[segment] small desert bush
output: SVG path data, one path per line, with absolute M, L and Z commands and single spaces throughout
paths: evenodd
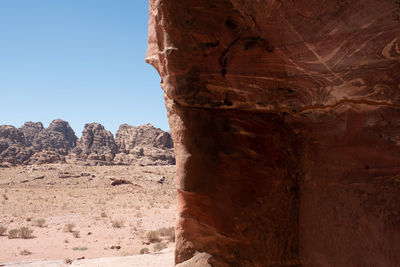
M 14 239 L 18 238 L 19 234 L 19 230 L 17 229 L 10 229 L 8 232 L 8 238 L 10 239 Z
M 33 238 L 33 234 L 32 236 L 33 230 L 28 227 L 21 227 L 19 230 L 19 236 L 23 239 L 28 239 Z
M 74 232 L 75 224 L 73 223 L 69 223 L 64 226 L 64 231 L 67 232 Z
M 165 243 L 158 243 L 153 246 L 153 250 L 156 252 L 160 251 L 166 248 L 167 248 L 167 244 Z
M 115 228 L 122 228 L 124 226 L 124 222 L 121 220 L 114 220 L 110 223 L 112 223 L 112 227 Z
M 42 218 L 40 219 L 35 220 L 34 225 L 41 228 L 45 227 L 45 223 L 46 223 L 45 219 Z
M 140 250 L 140 254 L 146 254 L 150 253 L 149 249 L 146 247 L 145 247 Z
M 73 236 L 76 238 L 80 238 L 80 232 L 76 230 L 72 232 Z
M 175 240 L 175 228 L 173 227 L 164 228 L 166 227 L 162 228 L 161 227 L 158 231 L 160 235 L 160 236 L 167 237 L 169 241 L 174 242 Z
M 105 218 L 106 216 L 107 218 L 107 214 L 104 212 L 102 212 L 101 215 L 101 217 Z
M 149 242 L 153 243 L 160 242 L 161 240 L 159 236 L 159 235 L 158 231 L 150 231 L 146 233 L 146 237 Z
M 7 228 L 3 226 L 0 225 L 0 236 L 1 236 L 6 232 Z

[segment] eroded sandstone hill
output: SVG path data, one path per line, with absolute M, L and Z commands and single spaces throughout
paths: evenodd
M 161 77 L 177 161 L 178 203 L 176 263 L 193 260 L 197 252 L 208 253 L 207 260 L 213 266 L 292 266 L 317 267 L 400 266 L 400 92 L 400 4 L 398 0 L 257 0 L 150 0 L 148 62 L 157 69 Z
M 123 124 L 118 131 L 116 142 L 112 133 L 108 131 L 100 123 L 91 123 L 85 125 L 81 138 L 78 139 L 68 122 L 58 119 L 51 122 L 48 128 L 44 128 L 42 122 L 27 122 L 19 129 L 12 126 L 4 125 L 0 126 L 0 162 L 7 162 L 13 164 L 37 164 L 61 162 L 75 162 L 90 165 L 132 164 L 153 165 L 160 165 L 175 164 L 172 140 L 168 132 L 165 132 L 149 124 L 137 127 Z

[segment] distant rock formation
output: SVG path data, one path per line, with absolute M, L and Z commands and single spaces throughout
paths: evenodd
M 70 126 L 69 123 L 63 120 L 57 119 L 58 120 L 53 120 L 47 129 L 43 129 L 36 134 L 33 138 L 32 143 L 33 149 L 37 152 L 45 150 L 55 152 L 61 155 L 67 155 L 76 145 L 77 138 L 74 131 Z M 39 129 L 40 126 L 36 128 L 32 127 L 29 128 Z M 36 124 L 41 124 L 40 122 Z
M 33 153 L 33 149 L 26 146 L 25 136 L 22 132 L 13 126 L 6 125 L 2 125 L 0 128 L 0 162 L 7 162 L 15 164 L 19 164 L 23 163 L 28 160 Z
M 159 129 L 150 124 L 141 125 L 136 127 L 125 124 L 122 124 L 119 128 L 116 134 L 116 143 L 121 153 L 113 160 L 117 164 L 131 164 L 134 162 L 144 165 L 158 165 L 175 164 L 175 159 L 173 151 L 173 143 L 170 134 Z
M 24 123 L 24 125 L 19 128 L 22 133 L 24 134 L 27 146 L 28 145 L 32 145 L 32 143 L 35 137 L 36 136 L 44 129 L 43 124 L 40 122 L 36 122 L 28 121 Z
M 23 126 L 18 129 L 13 126 L 4 125 L 0 127 L 0 162 L 6 162 L 14 164 L 39 164 L 61 162 L 65 162 L 69 161 L 87 165 L 108 165 L 117 164 L 128 165 L 132 164 L 147 165 L 160 165 L 175 164 L 172 140 L 170 134 L 149 124 L 135 127 L 125 124 L 121 125 L 117 133 L 115 141 L 113 134 L 98 123 L 92 123 L 86 124 L 82 133 L 82 137 L 78 140 L 73 130 L 67 122 L 60 119 L 52 121 L 48 128 L 44 128 L 42 122 L 35 122 L 27 121 Z
M 117 146 L 114 140 L 112 133 L 104 128 L 104 126 L 98 123 L 89 123 L 91 124 L 86 124 L 82 133 L 82 136 L 79 140 L 76 147 L 73 152 L 79 160 L 89 161 L 90 165 L 106 164 L 111 165 L 115 156 L 119 151 Z
M 151 124 L 150 123 L 136 127 L 125 124 L 122 124 L 119 128 L 116 134 L 116 142 L 120 151 L 126 153 L 127 153 L 132 149 L 137 146 L 150 146 L 162 148 L 173 148 L 173 144 L 172 139 L 169 133 L 165 132 L 158 128 L 156 128 Z

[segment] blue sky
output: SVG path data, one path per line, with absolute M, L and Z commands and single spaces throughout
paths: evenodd
M 19 127 L 26 121 L 42 121 L 46 127 L 55 117 L 67 120 L 79 136 L 85 123 L 100 122 L 109 130 L 115 133 L 121 123 L 136 125 L 150 123 L 165 130 L 169 130 L 160 84 L 160 78 L 154 68 L 144 62 L 147 45 L 148 0 L 66 0 L 62 1 L 50 0 L 0 0 L 0 124 L 9 124 Z

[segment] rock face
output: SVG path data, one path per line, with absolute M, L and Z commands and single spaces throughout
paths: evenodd
M 89 161 L 91 165 L 104 164 L 111 164 L 115 156 L 119 151 L 112 134 L 110 131 L 105 130 L 104 126 L 98 123 L 89 123 L 91 124 L 86 124 L 82 133 L 82 137 L 80 138 L 76 147 L 73 152 L 80 160 Z
M 175 164 L 175 159 L 173 149 L 173 143 L 170 134 L 159 129 L 150 124 L 143 125 L 135 127 L 123 123 L 119 128 L 116 134 L 116 143 L 121 153 L 113 160 L 118 164 L 131 164 L 134 162 L 144 165 L 162 165 Z
M 169 133 L 155 127 L 150 124 L 135 127 L 125 124 L 121 125 L 117 133 L 117 143 L 115 141 L 112 133 L 104 128 L 100 123 L 94 123 L 86 124 L 82 133 L 82 137 L 78 140 L 73 130 L 70 126 L 68 122 L 58 119 L 51 122 L 48 128 L 44 128 L 42 122 L 26 122 L 22 127 L 18 129 L 12 126 L 4 125 L 0 126 L 0 162 L 6 162 L 14 164 L 41 164 L 63 162 L 69 161 L 82 163 L 88 165 L 109 165 L 113 164 L 128 165 L 132 164 L 145 165 L 164 165 L 175 164 L 175 160 L 172 139 Z
M 375 1 L 327 1 L 301 0 L 297 1 L 181 0 L 150 0 L 149 45 L 146 60 L 157 69 L 161 77 L 176 155 L 179 204 L 177 228 L 176 263 L 187 261 L 198 251 L 213 255 L 208 261 L 212 266 L 400 266 L 400 181 L 400 131 L 400 4 L 395 0 Z
M 20 164 L 29 159 L 29 157 L 33 154 L 33 150 L 25 145 L 25 137 L 23 133 L 16 128 L 12 126 L 4 125 L 0 125 L 0 162 L 7 162 L 15 164 Z
M 35 137 L 43 130 L 44 130 L 43 124 L 40 122 L 35 122 L 27 121 L 29 122 L 25 122 L 23 126 L 19 128 L 20 132 L 21 130 L 25 137 L 25 143 L 28 145 L 32 145 L 32 143 Z
M 32 138 L 31 142 L 33 149 L 37 152 L 45 150 L 55 152 L 61 155 L 67 155 L 76 145 L 77 138 L 73 130 L 70 126 L 69 123 L 63 120 L 58 119 L 51 122 L 48 128 L 37 131 L 42 126 L 40 122 L 35 124 L 34 126 L 24 128 L 26 124 L 20 129 L 24 132 L 28 132 L 27 139 L 28 140 Z M 32 137 L 31 133 L 33 133 L 36 129 L 37 134 Z M 32 131 L 27 131 L 29 129 Z

